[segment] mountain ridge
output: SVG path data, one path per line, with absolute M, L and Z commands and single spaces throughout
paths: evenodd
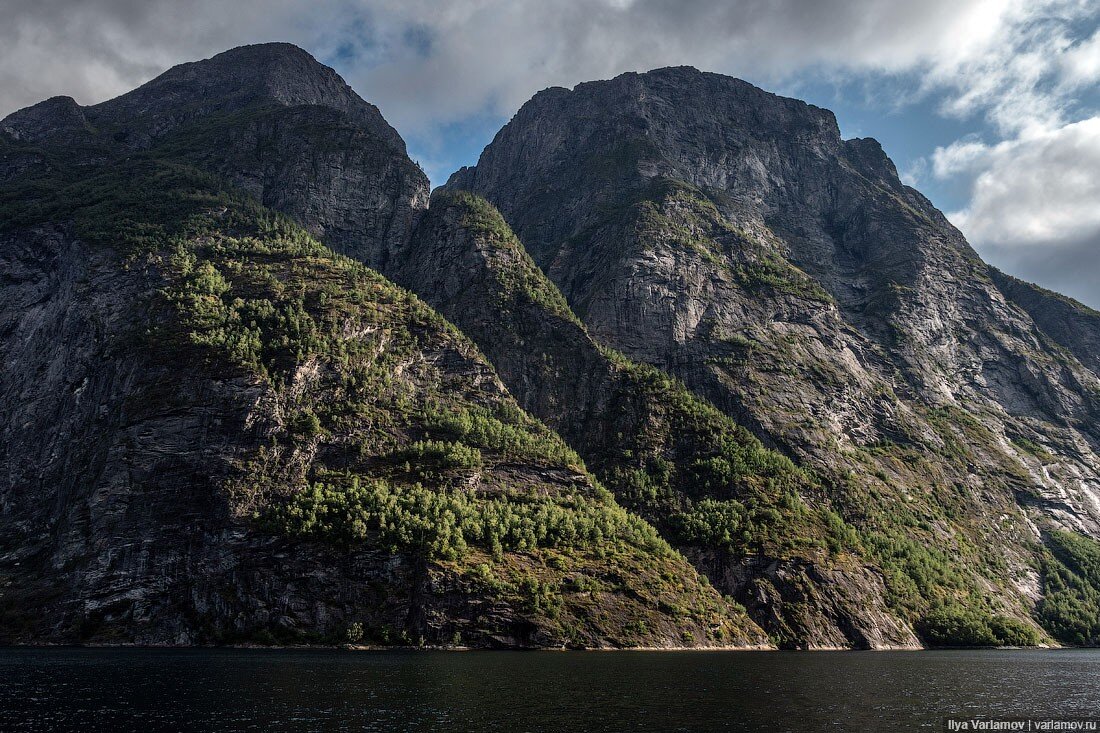
M 458 172 L 444 188 L 472 190 L 494 204 L 596 338 L 632 358 L 668 371 L 763 439 L 826 476 L 837 510 L 862 529 L 879 562 L 901 571 L 895 583 L 917 582 L 919 591 L 901 602 L 919 608 L 949 589 L 951 574 L 970 572 L 959 560 L 994 576 L 1004 562 L 1033 586 L 986 588 L 988 603 L 1026 606 L 1042 595 L 1033 546 L 1046 535 L 1030 526 L 1034 509 L 1055 526 L 1096 534 L 1096 373 L 1064 354 L 1025 311 L 1008 302 L 966 240 L 921 194 L 903 185 L 879 144 L 866 140 L 842 141 L 831 116 L 790 100 L 762 109 L 742 100 L 769 98 L 737 82 L 678 68 L 672 73 L 630 74 L 533 99 L 498 133 L 475 167 Z M 955 568 L 932 584 L 911 566 L 913 550 L 895 547 L 923 535 L 928 546 L 948 542 L 947 556 L 918 561 Z M 965 516 L 1017 516 L 1018 527 L 974 531 L 952 519 L 954 498 L 940 493 L 952 484 L 966 499 Z M 921 506 L 912 528 L 895 525 L 921 486 Z
M 0 384 L 38 428 L 28 444 L 13 442 L 14 422 L 5 427 L 7 476 L 0 519 L 24 541 L 0 549 L 0 571 L 7 582 L 0 633 L 17 640 L 126 638 L 187 643 L 254 638 L 332 642 L 351 637 L 474 645 L 888 647 L 949 644 L 1091 643 L 1088 615 L 1100 597 L 1089 568 L 1098 515 L 1087 503 L 1097 475 L 1090 371 L 1091 312 L 990 270 L 926 198 L 898 182 L 896 169 L 876 140 L 841 140 L 833 113 L 718 75 L 680 66 L 540 92 L 498 133 L 475 168 L 459 171 L 428 201 L 427 180 L 376 109 L 300 48 L 276 44 L 238 49 L 174 69 L 118 99 L 85 108 L 58 97 L 0 120 L 0 161 L 7 270 L 0 334 L 23 334 Z M 161 442 L 182 458 L 198 447 L 229 469 L 166 474 L 160 495 L 172 497 L 196 481 L 213 503 L 187 508 L 200 522 L 230 522 L 224 607 L 186 586 L 209 572 L 201 564 L 173 574 L 170 558 L 112 546 L 99 523 L 80 530 L 124 561 L 121 574 L 89 573 L 61 607 L 20 562 L 49 557 L 29 527 L 64 527 L 63 514 L 133 505 L 148 477 L 123 485 L 88 477 L 31 510 L 23 495 L 49 497 L 9 446 L 53 442 L 38 410 L 46 398 L 63 417 L 85 388 L 58 373 L 75 359 L 51 346 L 57 315 L 30 320 L 20 309 L 44 291 L 50 314 L 69 301 L 78 344 L 95 354 L 97 320 L 62 294 L 88 290 L 107 302 L 118 277 L 156 289 L 183 318 L 184 364 L 206 353 L 173 409 L 205 416 L 211 393 L 255 394 L 201 425 L 214 444 L 154 426 L 106 449 L 107 462 Z M 151 387 L 139 368 L 106 392 L 123 405 Z M 132 343 L 115 335 L 105 343 L 147 357 L 160 347 L 146 335 Z M 93 562 L 89 546 L 69 541 L 63 566 Z M 442 383 L 465 385 L 449 408 L 433 407 Z M 574 447 L 590 470 L 547 465 Z M 393 349 L 403 350 L 392 375 L 370 365 Z M 461 360 L 427 346 L 453 332 Z M 57 281 L 50 262 L 94 263 Z M 368 571 L 370 591 L 345 584 L 354 566 Z M 127 508 L 134 547 L 149 520 Z M 115 301 L 118 317 L 138 325 L 144 317 Z M 1083 325 L 1057 332 L 1050 324 L 1066 316 Z M 991 335 L 961 340 L 982 321 Z M 309 611 L 304 586 L 325 600 Z M 51 374 L 46 392 L 35 392 L 37 374 Z M 282 593 L 291 612 L 266 609 Z M 385 279 L 415 291 L 443 317 Z M 69 466 L 90 460 L 59 448 Z M 179 549 L 185 529 L 162 540 Z M 396 383 L 410 395 L 389 404 Z M 279 282 L 303 288 L 300 301 Z

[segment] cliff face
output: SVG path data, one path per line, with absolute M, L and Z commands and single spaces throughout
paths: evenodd
M 1068 529 L 1098 536 L 1097 384 L 1085 335 L 1070 336 L 1056 328 L 1051 303 L 1028 305 L 1002 287 L 961 236 L 919 193 L 900 184 L 892 164 L 873 140 L 842 140 L 830 112 L 761 91 L 741 81 L 681 67 L 541 92 L 522 108 L 486 149 L 476 167 L 456 172 L 446 187 L 480 193 L 498 207 L 539 266 L 554 281 L 595 339 L 682 378 L 693 391 L 823 477 L 835 508 L 860 531 L 865 548 L 886 570 L 894 602 L 914 622 L 965 587 L 990 606 L 1023 619 L 1043 592 L 1043 579 L 1032 569 L 1046 529 Z M 935 578 L 915 568 L 921 564 L 944 566 Z
M 605 336 L 651 362 L 686 370 L 704 359 L 683 354 L 694 341 L 707 353 L 718 351 L 708 330 L 748 333 L 748 322 L 793 322 L 799 315 L 830 340 L 838 339 L 874 372 L 899 370 L 907 387 L 937 406 L 958 401 L 978 403 L 1055 426 L 1069 419 L 1079 434 L 1059 433 L 1059 440 L 1096 439 L 1088 432 L 1095 412 L 1095 375 L 1078 365 L 1041 364 L 1051 340 L 1024 311 L 1010 307 L 971 248 L 925 199 L 899 182 L 892 164 L 873 140 L 841 141 L 832 113 L 768 94 L 735 79 L 683 69 L 666 69 L 578 86 L 573 92 L 550 90 L 535 97 L 495 139 L 476 168 L 458 172 L 451 183 L 484 194 L 501 209 L 520 237 L 597 335 Z M 716 302 L 756 287 L 751 303 L 735 306 L 762 310 L 758 315 L 724 314 Z M 861 418 L 839 425 L 849 431 L 876 431 Z M 672 303 L 668 308 L 630 306 L 643 300 Z M 887 364 L 876 365 L 870 349 L 886 353 Z M 1016 373 L 1021 368 L 1036 373 L 1032 380 Z
M 268 43 L 175 68 L 133 92 L 91 108 L 55 97 L 0 122 L 0 402 L 0 520 L 0 640 L 177 643 L 268 641 L 472 644 L 476 646 L 892 646 L 1100 641 L 1100 485 L 1095 312 L 988 268 L 926 199 L 902 183 L 874 140 L 841 140 L 831 113 L 716 75 L 675 68 L 539 93 L 429 205 L 426 179 L 377 110 L 299 48 Z
M 331 72 L 290 46 L 246 48 L 174 70 L 120 99 L 85 110 L 62 98 L 19 112 L 0 123 L 0 178 L 3 188 L 0 402 L 11 407 L 0 418 L 0 637 L 8 642 L 208 643 L 234 641 L 426 643 L 484 646 L 628 646 L 767 645 L 760 629 L 705 582 L 648 524 L 618 507 L 559 437 L 521 411 L 475 346 L 413 295 L 316 241 L 314 233 L 368 261 L 410 237 L 426 184 L 393 131 Z
M 289 214 L 333 248 L 375 266 L 384 261 L 387 251 L 405 239 L 428 202 L 428 180 L 406 154 L 404 142 L 374 106 L 361 99 L 335 72 L 289 44 L 266 44 L 233 49 L 207 60 L 178 66 L 131 92 L 101 104 L 81 109 L 71 98 L 57 97 L 8 116 L 0 125 L 12 140 L 24 144 L 8 159 L 11 177 L 33 165 L 40 175 L 58 174 L 62 165 L 90 171 L 112 159 L 154 149 L 161 155 L 216 173 L 264 205 Z M 51 158 L 64 149 L 65 161 Z
M 390 276 L 422 296 L 475 341 L 524 408 L 541 417 L 584 457 L 587 464 L 623 505 L 650 521 L 723 592 L 737 599 L 779 644 L 801 647 L 876 647 L 917 645 L 911 630 L 888 607 L 881 571 L 861 558 L 841 520 L 822 503 L 822 488 L 786 458 L 767 449 L 735 423 L 659 371 L 599 345 L 571 310 L 558 290 L 537 267 L 497 211 L 481 199 L 465 194 L 439 193 L 406 249 L 391 260 Z
M 1100 314 L 1076 301 L 1005 274 L 994 268 L 990 268 L 990 276 L 1006 299 L 1029 315 L 1038 327 L 1058 345 L 1070 351 L 1080 362 L 1094 373 L 1100 372 Z

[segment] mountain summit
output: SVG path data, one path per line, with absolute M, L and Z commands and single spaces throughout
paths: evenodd
M 11 642 L 354 643 L 561 647 L 691 646 L 888 647 L 1097 643 L 1100 606 L 1100 387 L 1094 355 L 1100 327 L 1089 308 L 990 269 L 928 200 L 904 184 L 875 140 L 842 140 L 831 112 L 686 66 L 539 92 L 498 134 L 479 159 L 433 195 L 397 133 L 332 71 L 295 46 L 264 43 L 176 67 L 131 93 L 89 108 L 58 96 L 0 120 L 0 349 L 0 442 L 0 639 Z
M 404 152 L 403 140 L 384 120 L 376 107 L 364 101 L 332 69 L 317 62 L 310 54 L 291 44 L 269 43 L 236 48 L 205 60 L 176 66 L 140 87 L 117 98 L 82 109 L 68 97 L 57 97 L 9 116 L 3 123 L 7 132 L 19 139 L 47 139 L 51 131 L 35 124 L 45 116 L 53 121 L 52 131 L 85 129 L 89 126 L 114 126 L 112 138 L 135 145 L 146 145 L 182 124 L 198 118 L 234 112 L 262 105 L 289 107 L 308 105 L 331 108 L 343 112 L 394 147 Z
M 1041 545 L 1061 530 L 1098 533 L 1098 380 L 1090 347 L 1097 335 L 1096 317 L 1081 305 L 1005 277 L 984 264 L 958 231 L 920 193 L 900 183 L 894 166 L 873 139 L 842 140 L 831 112 L 776 96 L 738 80 L 679 67 L 542 92 L 523 107 L 486 149 L 475 167 L 456 172 L 446 188 L 469 190 L 493 202 L 596 340 L 681 378 L 689 388 L 819 475 L 829 504 L 860 529 L 865 549 L 885 571 L 891 603 L 934 610 L 964 586 L 995 608 L 1027 607 L 1043 596 L 1047 574 L 1035 572 Z M 743 559 L 737 571 L 707 567 L 705 559 L 697 564 L 725 591 L 749 605 Z

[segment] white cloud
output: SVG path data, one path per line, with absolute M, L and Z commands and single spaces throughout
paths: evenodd
M 983 112 L 1006 131 L 1060 121 L 1063 100 L 1037 88 L 1058 74 L 1058 60 L 1070 44 L 1071 25 L 1095 10 L 1086 0 L 929 0 L 899 4 L 890 0 L 776 0 L 765 4 L 754 0 L 644 0 L 549 2 L 542 0 L 474 0 L 451 4 L 441 16 L 434 1 L 383 2 L 386 18 L 425 28 L 435 40 L 430 57 L 394 44 L 382 65 L 360 69 L 355 75 L 360 86 L 373 92 L 389 115 L 407 129 L 458 118 L 484 108 L 507 115 L 540 88 L 611 76 L 624 71 L 683 64 L 779 83 L 801 73 L 903 75 L 918 76 L 923 95 L 944 95 L 943 111 L 959 117 Z
M 970 143 L 937 152 L 935 167 L 951 175 L 967 166 L 981 168 L 974 179 L 970 204 L 966 209 L 951 214 L 951 218 L 980 246 L 985 245 L 1001 248 L 1048 247 L 1055 242 L 1100 237 L 1100 117 L 1092 117 L 1036 136 L 1008 141 L 992 146 Z
M 909 166 L 900 172 L 900 179 L 904 184 L 915 187 L 922 178 L 926 175 L 928 167 L 928 159 L 921 157 L 912 161 Z
M 1002 268 L 1071 295 L 1094 306 L 1100 306 L 1100 122 L 1100 117 L 1093 117 L 1038 134 L 990 145 L 968 142 L 935 151 L 934 164 L 936 175 L 972 175 L 971 198 L 967 208 L 947 214 L 985 257 Z
M 947 146 L 936 148 L 932 155 L 932 172 L 935 177 L 942 179 L 949 178 L 964 173 L 970 173 L 981 166 L 988 160 L 990 149 L 987 145 L 975 139 L 968 138 L 956 141 Z
M 1046 75 L 1054 55 L 1067 44 L 1064 24 L 1088 12 L 1086 0 L 927 0 L 905 3 L 883 0 L 623 0 L 462 0 L 442 4 L 434 0 L 320 0 L 311 4 L 286 0 L 190 0 L 5 0 L 5 22 L 0 30 L 0 115 L 53 94 L 68 94 L 89 103 L 124 91 L 171 64 L 208 55 L 245 42 L 290 39 L 321 55 L 342 46 L 359 54 L 342 65 L 351 82 L 404 130 L 460 119 L 482 109 L 508 114 L 540 88 L 672 64 L 689 64 L 737 75 L 778 80 L 809 70 L 895 74 L 920 73 L 927 89 L 951 92 L 944 108 L 960 115 L 991 106 L 1018 107 L 1029 101 L 1025 92 L 1034 79 Z M 1065 65 L 1065 74 L 1090 74 L 1083 49 Z
M 949 116 L 973 120 L 989 142 L 966 138 L 936 150 L 929 160 L 910 163 L 906 180 L 916 184 L 926 175 L 969 185 L 973 198 L 954 218 L 983 252 L 1081 250 L 1093 238 L 1100 195 L 1091 121 L 1078 103 L 1079 94 L 1100 84 L 1100 31 L 1095 30 L 1100 8 L 1094 0 L 667 0 L 236 0 L 4 0 L 0 37 L 0 116 L 55 94 L 68 94 L 87 105 L 129 90 L 173 64 L 207 56 L 239 44 L 275 40 L 296 42 L 322 58 L 336 57 L 341 73 L 407 137 L 413 137 L 433 168 L 447 165 L 429 142 L 443 126 L 479 116 L 507 116 L 539 88 L 613 76 L 623 71 L 684 64 L 790 87 L 806 76 L 862 78 L 898 95 L 899 105 L 921 100 Z M 1026 268 L 1015 274 L 1036 277 Z
M 1060 59 L 1063 80 L 1066 85 L 1074 87 L 1095 83 L 1100 77 L 1100 30 L 1087 39 L 1068 49 Z

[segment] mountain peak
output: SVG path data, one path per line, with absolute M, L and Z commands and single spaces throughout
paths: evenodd
M 85 129 L 87 122 L 80 107 L 71 96 L 55 96 L 31 106 L 17 111 L 0 121 L 0 129 L 18 140 L 35 141 L 60 134 L 79 132 Z
M 266 43 L 237 47 L 203 60 L 181 64 L 173 67 L 130 94 L 149 93 L 176 84 L 197 85 L 205 92 L 235 95 L 263 94 L 278 102 L 286 104 L 321 103 L 330 106 L 343 106 L 347 97 L 354 94 L 333 69 L 320 63 L 308 52 L 290 43 Z
M 620 74 L 612 79 L 582 83 L 570 90 L 551 89 L 539 93 L 520 109 L 483 152 L 477 166 L 456 172 L 446 185 L 485 194 L 508 216 L 541 197 L 546 187 L 563 187 L 564 206 L 585 212 L 594 200 L 610 205 L 627 191 L 645 189 L 654 178 L 680 180 L 700 188 L 734 191 L 749 199 L 773 192 L 781 194 L 795 189 L 765 167 L 763 161 L 780 157 L 804 167 L 790 178 L 816 175 L 810 171 L 819 161 L 837 159 L 844 147 L 834 113 L 799 100 L 773 94 L 735 77 L 680 66 Z M 547 213 L 529 228 L 519 223 L 517 233 L 541 265 L 547 265 L 559 244 L 587 224 Z M 875 157 L 876 171 L 887 171 L 887 164 Z
M 293 57 L 305 59 L 311 61 L 315 61 L 314 57 L 305 50 L 292 43 L 275 41 L 253 44 L 248 44 L 229 49 L 214 56 L 210 60 L 223 59 L 252 58 L 286 58 Z
M 713 116 L 735 124 L 796 120 L 820 127 L 827 136 L 839 139 L 839 130 L 833 112 L 794 98 L 784 97 L 762 89 L 740 78 L 703 70 L 690 66 L 659 67 L 646 72 L 627 72 L 609 80 L 588 82 L 578 85 L 573 91 L 591 94 L 612 95 L 623 92 L 644 95 L 638 97 L 638 102 L 667 102 L 666 113 L 681 112 L 682 121 L 687 121 L 688 111 L 695 118 Z
M 156 136 L 188 120 L 218 113 L 229 113 L 255 105 L 294 106 L 309 105 L 339 110 L 403 152 L 404 144 L 400 137 L 385 121 L 377 108 L 364 100 L 349 87 L 336 71 L 318 61 L 306 51 L 290 43 L 265 43 L 234 48 L 204 60 L 177 65 L 140 87 L 117 98 L 85 109 L 90 121 L 123 123 L 128 127 L 145 127 L 137 137 Z
M 318 61 L 306 51 L 290 43 L 276 42 L 236 47 L 208 59 L 176 65 L 140 87 L 111 100 L 83 108 L 70 97 L 54 97 L 11 114 L 0 123 L 0 129 L 18 139 L 37 141 L 68 136 L 96 128 L 113 130 L 114 139 L 135 147 L 143 147 L 186 122 L 211 115 L 231 113 L 253 106 L 315 106 L 338 110 L 376 137 L 404 154 L 404 142 L 375 106 L 365 101 L 331 68 Z

